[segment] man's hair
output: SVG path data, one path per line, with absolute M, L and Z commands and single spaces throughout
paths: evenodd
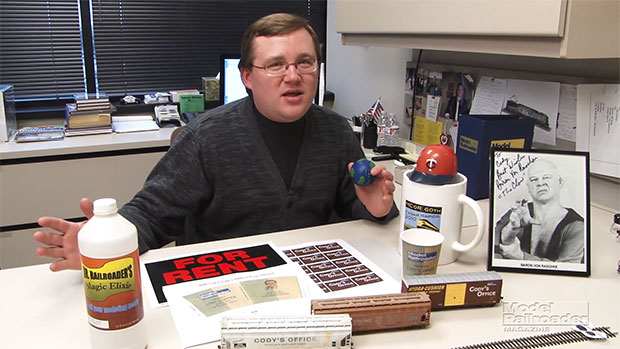
M 318 63 L 322 62 L 320 43 L 316 33 L 305 18 L 296 15 L 285 13 L 275 13 L 261 18 L 249 26 L 242 38 L 241 49 L 241 59 L 239 63 L 239 68 L 243 67 L 250 69 L 255 56 L 253 45 L 253 38 L 261 36 L 275 36 L 287 34 L 302 28 L 306 30 L 312 38 Z

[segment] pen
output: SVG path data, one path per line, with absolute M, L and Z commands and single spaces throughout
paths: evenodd
M 379 161 L 386 160 L 395 159 L 394 155 L 390 154 L 387 155 L 375 156 L 370 159 L 374 161 Z

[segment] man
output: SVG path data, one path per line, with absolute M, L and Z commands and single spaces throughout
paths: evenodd
M 326 224 L 333 210 L 344 218 L 364 218 L 385 223 L 399 214 L 393 200 L 394 185 L 393 176 L 382 166 L 376 166 L 370 173 L 378 178 L 370 186 L 360 187 L 354 185 L 348 175 L 348 170 L 354 161 L 364 156 L 359 144 L 344 117 L 312 104 L 318 81 L 317 69 L 321 59 L 319 42 L 315 32 L 302 17 L 286 14 L 273 14 L 260 19 L 249 27 L 242 40 L 240 69 L 243 81 L 249 92 L 249 97 L 209 111 L 185 127 L 169 150 L 154 168 L 140 191 L 118 212 L 138 227 L 140 252 L 159 247 L 177 239 L 184 232 L 184 225 L 189 225 L 185 242 L 192 243 Z M 76 236 L 83 223 L 73 223 L 50 217 L 41 217 L 38 224 L 57 230 L 63 234 L 36 232 L 33 239 L 49 246 L 37 248 L 37 255 L 61 259 L 49 267 L 52 271 L 81 268 Z M 87 199 L 81 199 L 80 206 L 87 218 L 92 217 L 92 203 Z
M 469 103 L 465 97 L 465 93 L 464 84 L 460 81 L 457 86 L 457 91 L 456 95 L 451 97 L 448 102 L 445 114 L 445 118 L 452 119 L 458 119 L 458 115 L 464 114 L 468 114 L 470 109 Z M 458 104 L 458 113 L 457 110 L 457 102 Z
M 525 200 L 519 202 L 499 220 L 496 226 L 496 231 L 500 233 L 500 239 L 498 249 L 503 258 L 510 259 L 538 260 L 573 263 L 583 263 L 584 255 L 584 219 L 572 209 L 563 207 L 560 203 L 559 193 L 565 183 L 553 163 L 543 159 L 536 159 L 527 170 L 526 184 L 533 201 L 524 206 Z
M 273 291 L 277 290 L 278 286 L 277 281 L 272 279 L 269 279 L 264 281 L 265 286 L 267 291 Z
M 439 74 L 435 72 L 431 72 L 431 75 L 433 75 L 431 84 L 429 90 L 429 94 L 436 97 L 439 96 L 440 98 L 442 94 L 441 87 L 441 82 L 440 77 L 436 74 Z

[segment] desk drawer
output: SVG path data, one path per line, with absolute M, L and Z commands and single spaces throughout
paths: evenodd
M 83 197 L 94 199 L 105 197 L 114 197 L 120 206 L 129 201 L 142 186 L 148 174 L 164 152 L 98 157 L 4 165 L 0 167 L 0 225 L 5 231 L 15 225 L 35 223 L 39 217 L 45 215 L 66 218 L 82 217 L 78 201 Z

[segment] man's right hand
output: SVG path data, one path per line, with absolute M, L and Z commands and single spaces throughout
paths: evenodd
M 530 225 L 534 223 L 534 221 L 529 212 L 527 205 L 527 200 L 517 200 L 513 206 L 511 210 L 510 219 L 510 223 L 513 228 L 519 228 Z
M 534 223 L 534 221 L 529 212 L 527 205 L 527 200 L 523 199 L 524 200 L 517 200 L 511 209 L 509 217 L 509 223 L 502 229 L 501 236 L 501 243 L 505 245 L 509 245 L 513 243 L 518 234 L 522 231 L 523 227 L 528 226 Z
M 93 215 L 93 202 L 86 198 L 80 199 L 80 208 L 88 220 L 78 223 L 70 222 L 62 219 L 51 217 L 43 217 L 39 218 L 38 223 L 40 226 L 50 228 L 57 231 L 57 233 L 37 231 L 33 236 L 34 240 L 40 243 L 47 245 L 47 247 L 40 247 L 36 249 L 36 254 L 42 257 L 61 258 L 50 265 L 50 270 L 55 272 L 63 270 L 72 269 L 78 270 L 81 269 L 81 263 L 77 237 L 80 229 Z

